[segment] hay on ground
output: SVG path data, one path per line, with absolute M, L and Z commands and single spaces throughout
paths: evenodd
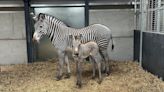
M 58 60 L 49 60 L 51 61 L 38 62 L 30 64 L 25 64 L 6 66 L 0 66 L 1 67 L 0 78 L 0 92 L 164 92 L 164 82 L 159 79 L 155 76 L 149 73 L 144 71 L 141 67 L 139 67 L 138 63 L 130 61 L 123 62 L 119 62 L 113 61 L 110 64 L 111 72 L 112 73 L 108 76 L 103 75 L 103 82 L 100 84 L 97 83 L 97 77 L 95 80 L 91 80 L 92 72 L 91 64 L 87 63 L 83 64 L 83 85 L 80 89 L 76 87 L 76 75 L 75 66 L 74 62 L 71 62 L 71 68 L 72 72 L 71 77 L 70 79 L 63 79 L 59 81 L 56 81 L 55 78 Z

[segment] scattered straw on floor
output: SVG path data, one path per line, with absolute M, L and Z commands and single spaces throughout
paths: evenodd
M 80 89 L 76 87 L 75 83 L 76 83 L 75 65 L 72 61 L 71 66 L 72 73 L 70 79 L 64 79 L 64 78 L 60 81 L 56 81 L 55 78 L 56 72 L 57 60 L 53 60 L 49 61 L 43 62 L 38 62 L 30 64 L 13 65 L 9 66 L 0 66 L 1 67 L 0 78 L 0 92 L 164 92 L 164 82 L 160 80 L 156 77 L 153 75 L 149 73 L 144 71 L 137 63 L 130 61 L 124 62 L 120 62 L 112 61 L 110 64 L 111 70 L 111 74 L 108 76 L 103 75 L 103 80 L 102 84 L 98 84 L 97 81 L 98 79 L 93 80 L 91 79 L 92 71 L 91 64 L 87 63 L 86 62 L 83 66 L 83 85 Z

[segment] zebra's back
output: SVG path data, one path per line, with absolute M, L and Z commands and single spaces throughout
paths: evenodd
M 77 29 L 73 28 L 69 28 L 69 32 L 68 33 L 72 35 L 77 35 L 82 34 L 82 38 L 81 39 L 82 43 L 85 43 L 90 41 L 94 41 L 98 44 L 99 48 L 103 50 L 107 49 L 109 42 L 109 41 L 111 37 L 111 30 L 107 27 L 101 24 L 94 24 L 83 28 Z

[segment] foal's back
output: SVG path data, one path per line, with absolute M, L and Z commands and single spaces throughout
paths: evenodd
M 84 44 L 81 44 L 79 47 L 79 55 L 84 57 L 85 58 L 89 56 L 89 55 L 94 56 L 98 53 L 99 49 L 97 43 L 93 41 L 91 41 Z

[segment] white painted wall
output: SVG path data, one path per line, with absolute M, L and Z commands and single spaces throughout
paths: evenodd
M 89 13 L 90 13 L 89 20 L 90 24 L 99 23 L 103 24 L 109 27 L 112 31 L 115 43 L 115 48 L 113 52 L 109 51 L 109 52 L 111 59 L 116 60 L 122 61 L 129 60 L 133 60 L 133 39 L 134 21 L 134 14 L 133 10 L 127 9 L 105 9 L 103 10 L 101 9 L 97 10 L 90 10 Z
M 25 26 L 24 15 L 24 11 L 9 11 L 3 12 L 5 11 L 1 12 L 0 13 L 0 64 L 14 64 L 27 63 L 27 48 L 26 43 Z

